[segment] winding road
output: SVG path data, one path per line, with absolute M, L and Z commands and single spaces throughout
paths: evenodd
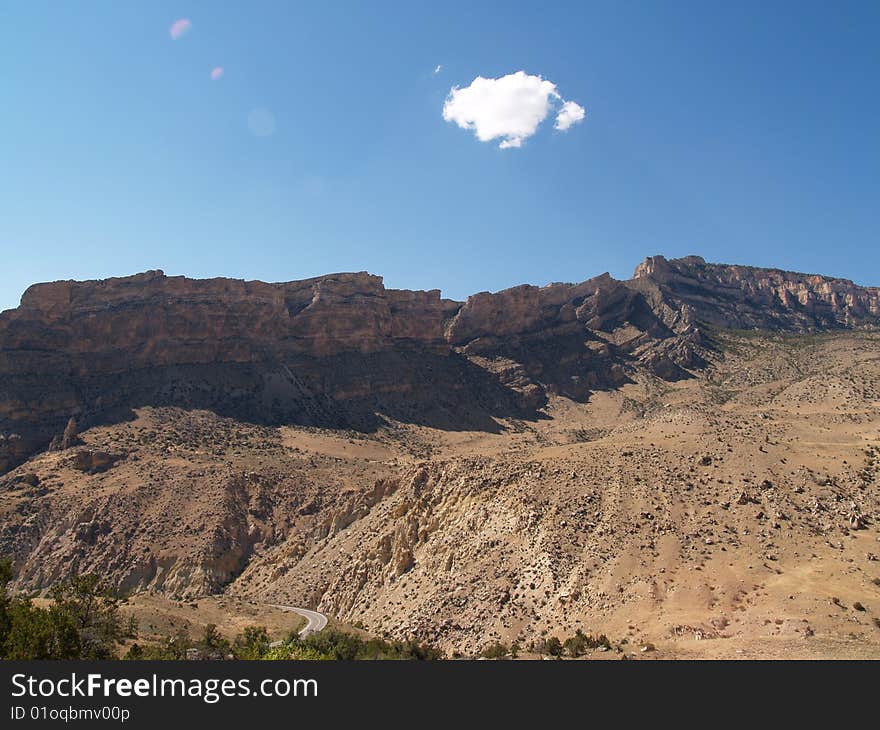
M 299 631 L 300 638 L 306 638 L 310 633 L 318 632 L 325 628 L 328 622 L 328 618 L 324 614 L 305 608 L 274 604 L 270 604 L 271 607 L 286 611 L 293 612 L 305 618 L 307 622 L 305 627 Z

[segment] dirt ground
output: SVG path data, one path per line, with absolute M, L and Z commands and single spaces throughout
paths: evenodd
M 231 640 L 248 626 L 262 626 L 267 629 L 272 640 L 285 639 L 291 632 L 298 631 L 305 625 L 305 619 L 294 613 L 234 597 L 212 596 L 181 602 L 175 601 L 160 595 L 141 593 L 131 597 L 121 605 L 121 613 L 125 621 L 132 615 L 137 622 L 139 640 L 154 641 L 170 636 L 183 629 L 194 639 L 199 639 L 207 625 L 214 624 L 222 635 Z

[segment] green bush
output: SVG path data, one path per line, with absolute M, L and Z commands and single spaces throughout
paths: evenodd
M 563 650 L 562 644 L 557 637 L 553 636 L 546 640 L 545 645 L 545 651 L 552 656 L 562 656 Z
M 278 647 L 271 648 L 260 658 L 267 660 L 331 660 L 332 657 L 322 654 L 314 649 L 295 644 L 286 643 Z
M 111 659 L 117 657 L 117 648 L 123 639 L 137 637 L 137 625 L 133 619 L 123 623 L 119 613 L 119 599 L 104 588 L 95 575 L 76 576 L 58 584 L 50 591 L 51 603 L 47 608 L 36 607 L 29 598 L 8 596 L 7 588 L 13 577 L 11 561 L 0 561 L 0 659 Z M 181 660 L 193 655 L 201 659 L 331 659 L 335 660 L 392 659 L 430 660 L 443 658 L 442 652 L 432 646 L 414 641 L 393 641 L 376 638 L 367 638 L 337 629 L 326 629 L 302 639 L 294 633 L 280 646 L 272 648 L 266 627 L 248 626 L 231 642 L 221 635 L 215 624 L 208 624 L 199 641 L 193 641 L 185 628 L 159 642 L 147 644 L 132 643 L 123 658 L 127 660 Z
M 223 659 L 232 654 L 232 647 L 229 641 L 221 635 L 215 624 L 209 624 L 205 627 L 202 639 L 197 643 L 196 647 L 199 651 L 201 658 L 219 659 Z
M 53 587 L 50 594 L 54 602 L 53 609 L 70 618 L 76 627 L 80 638 L 79 659 L 113 659 L 116 643 L 125 636 L 119 612 L 117 599 L 102 587 L 97 576 L 93 575 L 76 576 Z
M 304 639 L 291 635 L 283 646 L 308 650 L 322 658 L 345 661 L 362 660 L 434 660 L 443 658 L 442 652 L 427 644 L 422 644 L 414 640 L 406 641 L 392 641 L 376 638 L 365 639 L 355 634 L 332 628 L 311 634 Z
M 76 624 L 70 615 L 53 607 L 47 610 L 35 607 L 30 600 L 13 600 L 8 607 L 8 631 L 3 639 L 3 659 L 12 660 L 20 660 L 77 659 L 81 657 L 82 641 Z
M 0 561 L 0 659 L 108 659 L 114 656 L 117 641 L 122 638 L 123 632 L 116 599 L 101 588 L 97 576 L 78 576 L 58 584 L 50 593 L 53 603 L 47 608 L 36 607 L 30 599 L 9 596 L 7 590 L 13 574 L 10 560 Z
M 132 645 L 123 658 L 127 660 L 179 660 L 186 659 L 188 650 L 195 647 L 186 629 L 181 628 L 172 636 L 157 644 L 142 646 L 136 643 Z
M 603 646 L 610 649 L 611 645 L 607 637 L 603 634 L 595 637 L 591 634 L 584 634 L 579 628 L 573 637 L 566 639 L 563 645 L 567 654 L 572 657 L 579 657 L 587 653 L 589 650 L 598 648 Z
M 507 657 L 511 652 L 503 643 L 495 641 L 497 642 L 488 646 L 482 651 L 481 656 L 487 659 L 502 659 Z
M 268 633 L 265 627 L 257 626 L 248 626 L 235 639 L 233 643 L 233 654 L 236 659 L 245 660 L 255 660 L 263 658 L 270 650 L 270 641 Z

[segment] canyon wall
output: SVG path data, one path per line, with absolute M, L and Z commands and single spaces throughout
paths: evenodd
M 498 428 L 495 418 L 514 415 L 534 419 L 550 392 L 585 400 L 593 389 L 618 386 L 642 368 L 663 379 L 680 379 L 702 365 L 705 326 L 801 330 L 876 326 L 880 320 L 880 293 L 845 280 L 750 267 L 707 264 L 699 256 L 669 261 L 657 255 L 641 264 L 630 281 L 618 281 L 606 274 L 577 284 L 523 285 L 496 293 L 478 293 L 463 303 L 442 299 L 439 291 L 386 290 L 380 277 L 364 273 L 341 273 L 288 283 L 170 277 L 159 271 L 99 281 L 64 281 L 34 285 L 25 292 L 18 308 L 0 313 L 0 474 L 49 444 L 72 416 L 85 425 L 125 419 L 140 405 L 176 405 L 206 409 L 260 423 L 292 423 L 368 429 L 377 427 L 384 417 L 448 428 Z

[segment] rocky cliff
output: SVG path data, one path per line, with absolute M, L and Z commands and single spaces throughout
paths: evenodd
M 876 326 L 880 318 L 880 295 L 877 288 L 863 288 L 844 280 L 748 267 L 707 264 L 699 256 L 669 261 L 659 256 L 645 260 L 630 281 L 618 281 L 606 274 L 582 283 L 516 287 L 496 293 L 479 293 L 463 303 L 442 299 L 439 291 L 386 290 L 380 277 L 364 273 L 342 273 L 284 284 L 222 279 L 194 280 L 153 271 L 124 278 L 82 282 L 66 281 L 34 285 L 24 293 L 19 308 L 0 313 L 0 474 L 47 446 L 73 416 L 84 426 L 127 419 L 135 407 L 168 405 L 206 409 L 256 423 L 283 423 L 373 429 L 387 418 L 445 428 L 497 429 L 496 417 L 536 418 L 549 392 L 584 401 L 593 390 L 623 384 L 637 368 L 672 381 L 701 366 L 705 326 L 802 330 Z
M 877 325 L 880 320 L 880 289 L 873 287 L 861 287 L 848 280 L 823 276 L 735 265 L 708 264 L 698 255 L 670 261 L 660 255 L 647 259 L 637 267 L 629 286 L 642 292 L 672 326 L 682 322 L 694 322 L 736 329 L 777 329 L 791 331 L 805 331 Z

